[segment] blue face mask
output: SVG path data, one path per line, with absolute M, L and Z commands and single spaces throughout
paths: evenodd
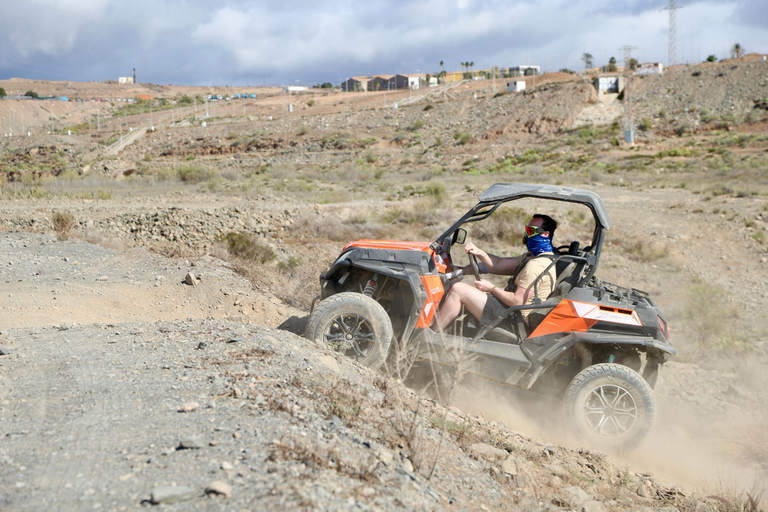
M 550 238 L 540 235 L 536 235 L 531 237 L 527 236 L 525 238 L 525 242 L 528 249 L 534 257 L 546 252 L 554 252 L 554 250 Z

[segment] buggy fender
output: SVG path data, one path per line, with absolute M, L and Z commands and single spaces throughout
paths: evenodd
M 523 352 L 532 360 L 537 361 L 522 378 L 519 385 L 525 389 L 529 389 L 549 366 L 556 361 L 561 354 L 578 343 L 616 345 L 632 345 L 645 347 L 648 352 L 654 355 L 653 359 L 664 363 L 670 355 L 674 355 L 677 351 L 668 344 L 650 337 L 634 336 L 619 336 L 609 333 L 574 332 L 556 339 L 551 344 L 552 338 L 547 336 L 541 337 L 543 339 L 530 338 L 522 343 Z
M 340 268 L 352 266 L 366 269 L 400 279 L 406 278 L 406 274 L 416 274 L 420 275 L 432 273 L 434 269 L 429 253 L 422 251 L 384 249 L 378 248 L 356 247 L 346 251 L 339 256 L 328 271 L 324 272 L 320 277 L 321 281 L 328 281 Z
M 341 254 L 328 271 L 320 276 L 321 282 L 331 280 L 341 269 L 352 267 L 363 269 L 391 278 L 407 282 L 414 298 L 402 335 L 402 340 L 408 340 L 415 327 L 428 327 L 433 317 L 444 292 L 442 281 L 435 269 L 430 253 L 425 251 L 361 247 L 355 247 Z

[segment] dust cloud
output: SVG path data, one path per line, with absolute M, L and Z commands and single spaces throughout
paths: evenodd
M 618 466 L 629 466 L 638 474 L 647 473 L 670 487 L 681 487 L 709 493 L 715 490 L 724 497 L 742 496 L 746 493 L 760 501 L 764 508 L 767 503 L 768 476 L 757 461 L 748 459 L 743 451 L 737 452 L 728 448 L 738 446 L 744 441 L 729 443 L 727 433 L 745 432 L 754 427 L 747 419 L 734 416 L 722 417 L 705 416 L 674 401 L 667 402 L 657 397 L 657 416 L 655 425 L 648 439 L 636 450 L 622 454 L 608 454 Z M 451 404 L 467 412 L 504 425 L 507 429 L 521 433 L 540 443 L 561 445 L 576 449 L 587 448 L 599 450 L 599 447 L 585 447 L 570 433 L 561 413 L 561 402 L 556 399 L 495 384 L 470 376 L 465 376 L 455 393 Z

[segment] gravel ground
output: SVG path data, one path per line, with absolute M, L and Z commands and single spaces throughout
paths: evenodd
M 112 321 L 60 322 L 52 305 L 45 305 L 50 317 L 25 324 L 25 312 L 5 321 L 0 338 L 0 505 L 3 510 L 128 510 L 177 501 L 176 510 L 238 510 L 302 508 L 308 510 L 547 510 L 578 509 L 597 510 L 715 510 L 716 502 L 627 469 L 601 454 L 543 443 L 498 423 L 454 409 L 447 410 L 383 375 L 361 367 L 284 330 L 234 320 L 184 317 L 177 311 L 175 319 L 136 321 L 123 311 Z M 180 281 L 185 270 L 175 261 L 157 257 L 120 260 L 121 253 L 77 241 L 57 242 L 50 236 L 29 233 L 0 234 L 0 251 L 4 256 L 1 293 L 5 295 L 34 279 L 40 289 L 50 289 L 66 273 L 71 280 L 101 274 L 108 279 L 96 281 L 105 287 L 134 279 L 143 282 L 168 271 L 170 282 Z M 220 274 L 233 288 L 243 283 L 239 277 L 220 268 Z M 103 263 L 96 273 L 81 269 Z M 69 272 L 74 261 L 79 272 Z

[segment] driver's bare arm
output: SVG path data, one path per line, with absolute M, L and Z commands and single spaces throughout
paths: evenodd
M 513 275 L 523 256 L 511 257 L 499 257 L 479 249 L 474 243 L 470 242 L 465 245 L 465 253 L 472 254 L 487 268 L 488 273 L 500 275 Z

